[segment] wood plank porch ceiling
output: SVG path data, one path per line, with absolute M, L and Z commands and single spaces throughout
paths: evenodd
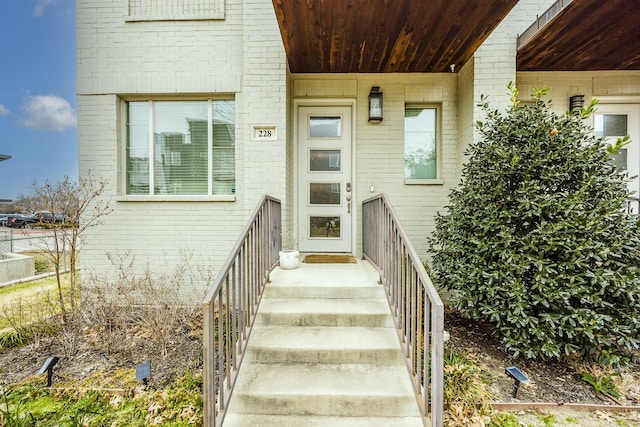
M 518 50 L 517 61 L 517 71 L 584 71 L 607 70 L 640 70 L 640 2 L 636 0 L 574 0 L 528 42 Z
M 485 0 L 481 1 L 455 0 L 272 0 L 277 17 L 290 71 L 294 73 L 381 73 L 404 72 L 451 72 L 450 65 L 455 63 L 457 72 L 462 66 L 515 5 L 518 0 Z

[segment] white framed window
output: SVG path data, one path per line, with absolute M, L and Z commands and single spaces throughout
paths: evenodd
M 210 100 L 142 101 L 126 101 L 125 195 L 165 196 L 170 195 L 203 196 L 235 194 L 235 104 L 233 100 Z
M 404 132 L 404 168 L 405 180 L 419 182 L 427 182 L 435 180 L 439 179 L 439 146 L 438 142 L 439 134 L 438 130 L 439 110 L 438 106 L 414 106 L 406 105 L 405 109 Z

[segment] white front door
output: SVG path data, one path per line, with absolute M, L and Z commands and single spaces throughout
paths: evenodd
M 594 130 L 597 136 L 604 136 L 606 142 L 615 143 L 618 137 L 629 135 L 631 139 L 631 143 L 624 148 L 620 150 L 618 154 L 614 156 L 615 161 L 624 168 L 632 179 L 628 184 L 629 191 L 632 192 L 632 197 L 640 197 L 640 105 L 636 104 L 598 104 L 594 116 Z
M 352 187 L 351 168 L 352 140 L 351 106 L 298 106 L 298 190 L 299 200 L 298 219 L 299 249 L 303 252 L 352 252 Z

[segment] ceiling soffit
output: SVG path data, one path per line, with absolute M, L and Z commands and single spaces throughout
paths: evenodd
M 276 14 L 290 69 L 294 73 L 381 73 L 450 72 L 452 63 L 460 69 L 519 0 L 485 0 L 478 2 L 466 0 L 288 0 L 272 0 Z
M 528 41 L 519 47 L 517 57 L 517 71 L 585 71 L 608 70 L 640 70 L 640 2 L 636 0 L 574 0 L 563 9 Z

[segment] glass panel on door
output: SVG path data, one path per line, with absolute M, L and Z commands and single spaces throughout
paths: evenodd
M 337 172 L 341 170 L 341 150 L 327 150 L 311 149 L 309 155 L 310 164 L 308 169 L 312 172 L 330 172 L 335 171 Z
M 341 218 L 338 216 L 309 216 L 309 231 L 310 229 L 309 238 L 341 238 Z
M 594 117 L 594 132 L 597 137 L 622 137 L 627 135 L 627 114 L 596 114 Z
M 309 190 L 309 205 L 340 205 L 341 201 L 341 183 L 321 183 L 311 182 Z
M 322 139 L 325 138 L 341 138 L 341 117 L 337 116 L 324 117 L 316 116 L 311 116 L 309 119 L 309 137 Z

